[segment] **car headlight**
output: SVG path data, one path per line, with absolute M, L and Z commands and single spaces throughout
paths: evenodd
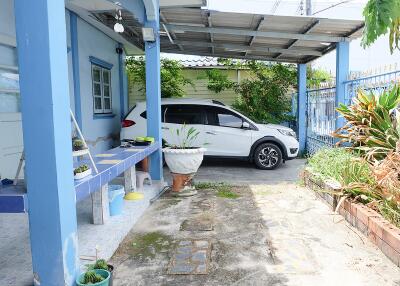
M 296 133 L 292 130 L 281 129 L 277 129 L 280 133 L 286 136 L 290 136 L 296 138 Z

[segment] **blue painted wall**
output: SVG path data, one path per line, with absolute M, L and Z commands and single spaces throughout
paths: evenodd
M 116 49 L 118 43 L 80 18 L 78 18 L 78 30 L 80 85 L 82 116 L 82 131 L 88 142 L 89 146 L 95 153 L 104 151 L 110 148 L 114 142 L 111 137 L 118 136 L 120 128 L 120 97 L 119 74 L 118 65 L 119 67 L 118 56 Z M 98 118 L 94 118 L 93 113 L 92 80 L 91 82 L 91 63 L 89 59 L 90 56 L 95 57 L 113 65 L 111 72 L 112 104 L 114 117 Z
M 110 148 L 117 143 L 110 138 L 119 136 L 121 115 L 120 110 L 120 104 L 121 100 L 120 87 L 119 59 L 115 49 L 119 45 L 116 41 L 112 39 L 99 30 L 78 17 L 77 21 L 79 62 L 81 105 L 83 133 L 88 141 L 89 146 L 94 153 L 101 152 Z M 112 72 L 111 76 L 112 80 L 112 103 L 115 116 L 111 118 L 93 119 L 93 105 L 91 79 L 91 64 L 89 60 L 89 56 L 93 56 L 113 64 Z M 12 178 L 15 173 L 23 146 L 21 115 L 20 113 L 0 113 L 0 132 L 10 134 L 9 138 L 14 140 L 1 140 L 0 145 L 0 176 Z M 0 35 L 7 35 L 8 37 L 15 38 L 14 0 L 0 0 Z M 67 53 L 70 97 L 71 110 L 75 113 L 76 104 L 74 90 L 73 62 L 71 48 L 70 11 L 65 10 L 65 16 L 67 36 Z M 14 66 L 18 66 L 17 59 L 16 48 L 6 45 L 0 43 L 0 65 Z M 123 75 L 123 89 L 127 95 L 127 87 L 126 72 Z M 3 150 L 12 150 L 12 155 L 9 154 Z

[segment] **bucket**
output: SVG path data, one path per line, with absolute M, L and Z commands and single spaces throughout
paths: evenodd
M 125 194 L 124 187 L 121 185 L 109 185 L 108 190 L 109 206 L 110 216 L 114 216 L 122 214 L 123 208 L 123 199 Z
M 82 284 L 84 273 L 79 276 L 76 280 L 76 284 L 79 286 L 84 286 L 88 285 L 95 286 L 109 286 L 110 272 L 107 271 L 102 269 L 94 269 L 95 273 L 101 275 L 101 276 L 106 279 L 102 281 L 94 284 Z

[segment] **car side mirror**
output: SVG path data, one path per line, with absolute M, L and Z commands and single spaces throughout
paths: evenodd
M 242 124 L 242 127 L 240 128 L 245 129 L 250 129 L 250 124 L 248 122 L 244 121 Z

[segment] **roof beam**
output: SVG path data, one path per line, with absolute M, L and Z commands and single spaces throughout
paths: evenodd
M 162 11 L 159 12 L 160 18 L 162 23 L 166 25 L 167 23 L 168 25 L 168 22 L 162 12 Z M 169 33 L 174 41 L 175 44 L 177 39 L 177 38 L 176 34 L 172 31 L 167 30 L 166 32 Z M 177 44 L 177 45 L 182 52 L 183 48 L 182 45 Z
M 259 21 L 255 29 L 255 31 L 258 31 L 261 26 L 263 23 L 265 19 L 265 18 L 266 17 L 262 16 Z M 253 46 L 251 45 L 253 44 L 256 37 L 257 36 L 252 36 L 248 44 L 249 46 Z M 248 51 L 246 51 L 245 56 L 247 56 Z
M 284 49 L 272 47 L 254 47 L 256 46 L 251 47 L 247 45 L 232 44 L 214 43 L 203 42 L 189 41 L 175 41 L 176 44 L 179 44 L 184 46 L 205 47 L 220 48 L 240 52 L 247 52 L 251 51 L 268 53 L 277 53 L 292 54 L 299 55 L 297 54 L 304 55 L 321 56 L 324 54 L 321 52 L 310 49 L 298 50 Z
M 311 24 L 304 30 L 303 30 L 302 34 L 307 34 L 321 22 L 318 20 L 316 20 Z M 296 40 L 292 40 L 290 44 L 287 47 L 286 45 L 286 49 L 290 49 L 298 40 L 297 38 Z M 279 54 L 275 57 L 278 58 L 283 54 Z
M 225 58 L 242 59 L 248 60 L 250 59 L 264 61 L 284 62 L 285 63 L 302 63 L 304 62 L 299 62 L 295 60 L 277 59 L 270 57 L 258 56 L 250 55 L 246 57 L 242 55 L 229 55 L 229 53 L 216 53 L 212 56 L 217 57 Z M 191 55 L 206 56 L 210 56 L 210 54 L 209 53 L 199 52 L 190 52 L 186 50 L 180 53 L 183 54 Z M 163 53 L 176 53 L 176 51 L 172 50 L 170 51 L 163 49 L 162 50 Z
M 220 34 L 235 35 L 252 36 L 272 38 L 291 39 L 310 41 L 335 42 L 350 41 L 350 39 L 346 37 L 341 37 L 319 34 L 309 34 L 295 33 L 277 32 L 257 31 L 245 29 L 225 28 L 207 27 L 203 27 L 186 25 L 168 24 L 167 27 L 170 30 L 178 32 L 192 32 L 207 33 Z
M 208 27 L 212 28 L 212 24 L 211 11 L 209 11 L 207 17 L 207 21 Z M 213 34 L 211 33 L 209 33 L 210 43 L 213 43 L 214 41 Z M 214 54 L 215 52 L 214 46 L 212 46 L 211 49 L 211 53 Z

